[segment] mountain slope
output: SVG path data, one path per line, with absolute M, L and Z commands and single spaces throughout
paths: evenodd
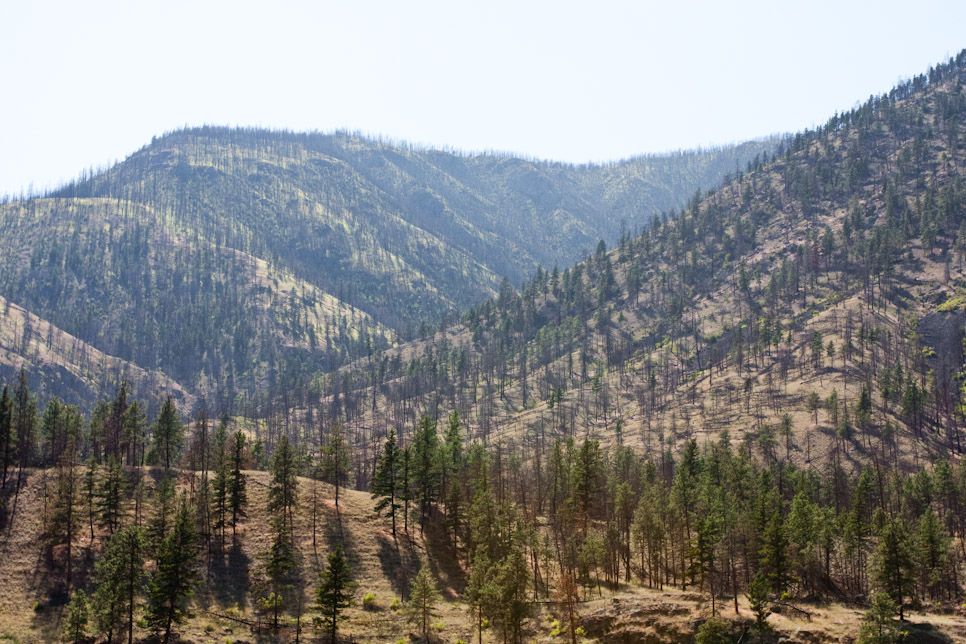
M 323 410 L 351 421 L 361 428 L 412 427 L 422 413 L 439 416 L 456 407 L 483 437 L 522 440 L 536 431 L 630 442 L 658 452 L 696 436 L 728 434 L 767 458 L 810 463 L 850 463 L 872 457 L 914 464 L 922 454 L 962 450 L 961 379 L 966 240 L 965 55 L 961 56 L 791 141 L 773 159 L 759 163 L 717 191 L 697 195 L 677 217 L 656 218 L 639 238 L 625 237 L 613 252 L 600 247 L 588 260 L 561 274 L 540 272 L 518 293 L 508 290 L 466 315 L 463 322 L 431 338 L 391 350 L 377 360 L 346 368 L 319 402 Z
M 641 225 L 647 212 L 678 205 L 698 188 L 717 183 L 721 175 L 775 145 L 770 140 L 711 151 L 642 158 L 607 166 L 578 167 L 491 156 L 468 156 L 394 146 L 351 136 L 201 128 L 167 134 L 111 169 L 68 185 L 50 196 L 0 206 L 0 252 L 12 260 L 0 267 L 0 295 L 95 348 L 149 371 L 162 370 L 194 396 L 205 396 L 225 410 L 240 402 L 257 406 L 271 393 L 307 387 L 317 375 L 412 335 L 417 325 L 469 307 L 495 293 L 504 275 L 517 284 L 539 264 L 570 263 L 603 237 L 615 238 L 623 225 Z

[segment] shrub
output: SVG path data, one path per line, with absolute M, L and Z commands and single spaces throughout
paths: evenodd
M 375 603 L 376 595 L 372 592 L 367 592 L 363 597 L 362 602 L 362 606 L 364 610 L 374 610 L 376 606 Z
M 730 634 L 731 622 L 718 617 L 713 617 L 700 626 L 695 639 L 696 644 L 731 644 L 732 640 Z

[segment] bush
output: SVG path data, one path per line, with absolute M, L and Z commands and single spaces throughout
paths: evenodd
M 732 639 L 730 636 L 731 622 L 718 617 L 713 617 L 699 627 L 695 640 L 696 644 L 732 644 Z
M 397 611 L 400 609 L 401 605 L 399 598 L 398 597 L 393 599 L 389 607 L 391 611 Z
M 368 611 L 376 609 L 375 599 L 377 598 L 373 592 L 367 592 L 363 597 L 362 601 L 362 605 L 363 609 Z

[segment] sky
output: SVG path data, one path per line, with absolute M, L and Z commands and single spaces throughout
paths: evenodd
M 910 2 L 649 1 L 391 1 L 235 2 L 3 0 L 0 9 L 0 195 L 53 187 L 91 167 L 102 167 L 122 159 L 165 131 L 203 124 L 258 126 L 296 130 L 355 130 L 423 145 L 471 151 L 496 150 L 569 162 L 603 162 L 641 154 L 735 142 L 810 127 L 966 48 L 966 2 L 921 0 Z

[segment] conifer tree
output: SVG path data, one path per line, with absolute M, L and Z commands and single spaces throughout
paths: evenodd
M 115 457 L 110 456 L 97 492 L 97 498 L 98 518 L 100 525 L 107 528 L 111 535 L 119 528 L 123 507 L 123 502 L 125 494 L 126 482 L 120 463 Z
M 159 552 L 161 544 L 169 532 L 176 506 L 174 478 L 171 474 L 164 474 L 158 482 L 155 492 L 154 512 L 148 524 L 147 535 L 152 549 L 155 554 Z
M 72 544 L 81 524 L 81 509 L 80 493 L 82 484 L 77 465 L 77 453 L 76 442 L 70 436 L 66 447 L 60 457 L 56 471 L 55 493 L 48 531 L 48 543 L 52 546 L 62 544 L 66 545 L 66 580 L 67 592 L 70 592 L 72 577 Z
M 300 564 L 298 554 L 292 539 L 292 534 L 287 525 L 283 515 L 277 515 L 271 522 L 273 535 L 271 548 L 265 555 L 264 568 L 267 579 L 262 600 L 262 608 L 271 612 L 273 628 L 277 633 L 279 625 L 279 616 L 291 598 L 292 592 L 296 586 L 297 572 Z
M 893 620 L 897 609 L 896 604 L 887 592 L 878 592 L 873 595 L 871 605 L 862 620 L 858 644 L 895 644 L 900 641 L 901 635 L 899 627 Z
M 72 594 L 71 599 L 68 605 L 62 633 L 64 642 L 75 643 L 87 639 L 87 630 L 90 619 L 90 607 L 87 596 L 83 589 L 78 589 Z
M 295 451 L 287 437 L 283 434 L 273 454 L 271 469 L 272 477 L 268 494 L 268 512 L 288 523 L 291 530 L 293 528 L 292 519 L 294 510 L 298 500 L 298 493 L 297 472 L 298 468 Z
M 373 496 L 376 500 L 375 511 L 382 516 L 392 517 L 392 534 L 396 541 L 396 513 L 400 507 L 397 501 L 398 497 L 398 484 L 397 480 L 400 463 L 400 453 L 396 443 L 395 429 L 390 429 L 385 442 L 383 453 L 378 462 L 371 490 Z
M 228 508 L 230 512 L 233 537 L 239 520 L 246 517 L 247 499 L 246 480 L 242 470 L 244 463 L 245 435 L 237 430 L 231 441 L 231 466 L 230 477 L 228 491 Z
M 425 517 L 431 504 L 437 497 L 440 480 L 439 442 L 436 424 L 429 416 L 424 416 L 418 425 L 414 434 L 412 446 L 413 451 L 412 478 L 415 495 L 419 499 L 420 519 L 420 525 L 422 530 Z
M 904 600 L 910 594 L 912 587 L 913 562 L 909 535 L 903 519 L 895 519 L 884 523 L 880 532 L 874 563 L 873 580 L 877 588 L 888 595 L 893 601 L 898 609 L 900 621 L 904 621 Z
M 97 484 L 97 463 L 92 455 L 86 463 L 83 484 L 83 492 L 88 511 L 88 520 L 90 532 L 90 539 L 92 543 L 95 537 L 94 530 Z
M 213 450 L 212 467 L 214 478 L 211 486 L 212 490 L 212 508 L 211 512 L 213 519 L 212 528 L 220 537 L 220 544 L 224 551 L 225 539 L 225 533 L 228 522 L 229 491 L 231 476 L 230 460 L 228 456 L 228 440 L 226 424 L 223 420 L 215 430 L 213 441 Z
M 2 460 L 2 483 L 0 487 L 6 488 L 8 467 L 13 463 L 15 446 L 15 436 L 12 428 L 13 412 L 12 408 L 13 402 L 10 397 L 8 387 L 5 385 L 0 396 L 0 460 Z
M 180 452 L 184 439 L 184 430 L 177 413 L 175 405 L 170 395 L 166 398 L 154 427 L 153 433 L 155 445 L 155 450 L 161 463 L 167 470 L 180 459 Z
M 761 552 L 761 565 L 767 576 L 770 588 L 779 595 L 787 591 L 789 582 L 788 539 L 781 513 L 776 512 L 769 522 L 765 531 Z
M 771 612 L 769 608 L 769 596 L 770 590 L 767 578 L 760 570 L 755 576 L 749 586 L 747 597 L 748 597 L 750 608 L 755 617 L 755 623 L 754 627 L 757 633 L 760 641 L 764 641 L 764 637 L 769 629 L 767 618 Z
M 150 600 L 147 615 L 147 623 L 154 632 L 164 632 L 163 639 L 164 644 L 168 643 L 174 625 L 182 624 L 188 613 L 186 604 L 194 594 L 194 588 L 200 579 L 196 566 L 198 554 L 198 542 L 197 529 L 192 518 L 187 499 L 181 497 L 171 530 L 161 543 L 159 550 L 157 570 L 150 584 Z
M 15 436 L 18 461 L 17 488 L 18 495 L 23 482 L 23 470 L 33 464 L 36 447 L 36 436 L 37 408 L 36 399 L 29 389 L 25 371 L 21 369 L 12 402 L 12 431 Z
M 322 449 L 322 471 L 323 479 L 334 486 L 336 508 L 339 509 L 340 488 L 347 484 L 351 463 L 351 455 L 345 431 L 341 424 L 335 423 L 329 433 L 327 445 Z
M 440 601 L 441 597 L 435 581 L 428 568 L 424 566 L 419 571 L 413 580 L 408 607 L 408 622 L 414 624 L 419 628 L 421 637 L 425 640 L 428 634 L 429 621 L 439 614 L 435 605 Z
M 94 601 L 99 631 L 108 633 L 108 641 L 112 640 L 114 631 L 126 623 L 129 643 L 133 642 L 134 615 L 143 586 L 143 571 L 146 543 L 142 529 L 134 526 L 128 526 L 119 530 L 113 534 L 95 570 L 95 592 Z
M 314 610 L 320 611 L 321 616 L 314 619 L 317 626 L 321 628 L 329 634 L 329 641 L 333 644 L 337 642 L 338 629 L 345 610 L 352 605 L 354 583 L 353 583 L 351 570 L 340 544 L 328 557 L 327 566 L 320 576 L 319 585 L 316 589 Z

